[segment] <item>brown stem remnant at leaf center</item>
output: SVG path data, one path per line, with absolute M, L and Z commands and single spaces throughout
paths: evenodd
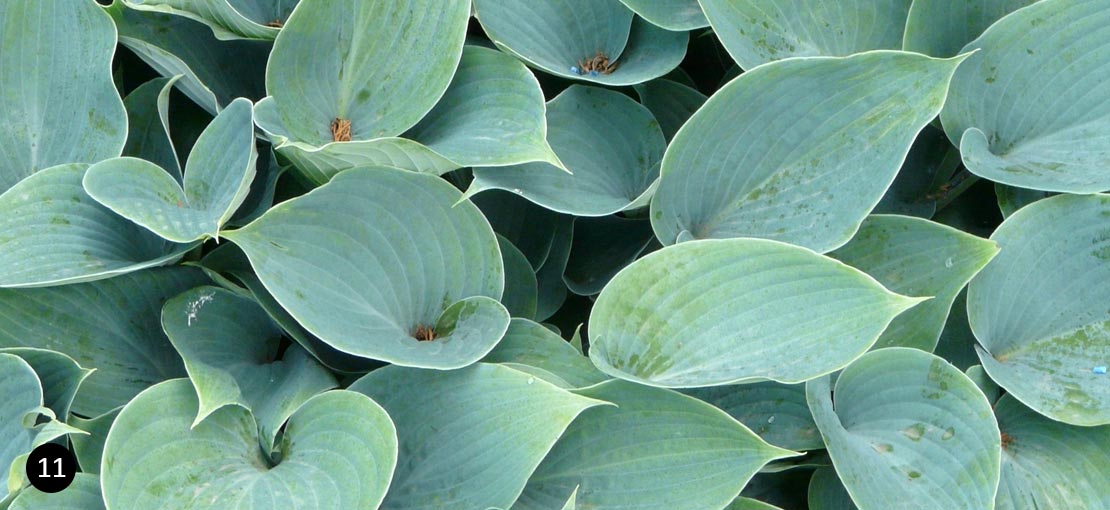
M 612 61 L 599 50 L 594 57 L 584 60 L 578 60 L 580 72 L 584 75 L 595 71 L 600 74 L 609 74 L 618 68 L 618 62 Z
M 1013 441 L 1013 437 L 1004 432 L 1001 432 L 1001 445 L 1002 449 L 1006 450 L 1010 446 Z
M 275 19 L 275 20 L 268 22 L 265 26 L 269 27 L 278 28 L 282 28 L 284 24 L 284 22 L 280 19 Z
M 334 141 L 341 142 L 346 142 L 351 140 L 351 123 L 348 119 L 335 118 L 330 125 L 330 130 Z
M 419 341 L 433 341 L 436 337 L 436 333 L 433 327 L 426 326 L 422 325 L 418 325 L 416 329 L 413 334 L 413 337 Z

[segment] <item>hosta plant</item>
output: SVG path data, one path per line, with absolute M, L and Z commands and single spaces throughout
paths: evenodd
M 1110 510 L 1110 76 L 1110 0 L 5 0 L 0 12 L 0 510 L 445 509 L 478 510 L 1027 509 Z M 72 456 L 74 470 L 47 484 L 33 467 L 47 450 Z

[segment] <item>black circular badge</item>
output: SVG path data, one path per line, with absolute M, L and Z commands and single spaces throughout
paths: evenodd
M 26 465 L 26 475 L 32 486 L 45 493 L 57 493 L 67 488 L 74 480 L 77 468 L 76 459 L 68 448 L 54 443 L 47 443 L 37 447 L 30 453 Z

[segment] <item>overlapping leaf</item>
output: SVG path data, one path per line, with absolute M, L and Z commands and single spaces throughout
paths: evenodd
M 971 327 L 981 346 L 978 354 L 987 373 L 1010 394 L 1038 412 L 1058 421 L 1085 426 L 1110 424 L 1110 386 L 1105 375 L 1097 373 L 1096 367 L 1105 366 L 1110 356 L 1110 284 L 1110 195 L 1061 195 L 1032 203 L 1011 215 L 991 237 L 1003 250 L 971 283 L 968 292 L 968 314 Z
M 673 244 L 684 230 L 691 238 L 762 237 L 798 244 L 824 253 L 846 242 L 889 187 L 915 136 L 942 108 L 949 79 L 962 58 L 939 60 L 905 52 L 877 51 L 844 58 L 809 58 L 784 60 L 749 71 L 716 92 L 676 135 L 663 160 L 661 182 L 651 205 L 653 227 L 663 244 Z
M 614 380 L 580 390 L 581 395 L 614 403 L 618 406 L 591 409 L 575 420 L 529 480 L 524 493 L 512 508 L 518 510 L 557 508 L 577 486 L 577 508 L 610 509 L 655 509 L 659 510 L 721 508 L 733 500 L 750 477 L 771 460 L 797 455 L 792 452 L 771 446 L 723 412 L 698 400 L 671 391 Z
M 994 243 L 927 220 L 895 215 L 874 215 L 865 220 L 855 237 L 847 244 L 829 255 L 851 266 L 866 272 L 892 291 L 911 296 L 934 296 L 930 301 L 921 304 L 894 319 L 876 343 L 875 348 L 898 346 L 915 348 L 930 352 L 935 348 L 957 294 L 1000 251 Z
M 30 451 L 35 434 L 34 430 L 26 426 L 26 416 L 35 414 L 43 404 L 42 386 L 33 369 L 21 358 L 12 354 L 0 353 L 0 392 L 6 396 L 0 403 L 0 483 L 0 501 L 4 500 L 9 492 L 9 468 L 17 457 Z
M 33 488 L 28 488 L 24 490 L 13 500 L 9 510 L 104 510 L 104 504 L 101 495 L 99 478 L 95 475 L 84 473 L 77 473 L 71 484 L 62 492 L 50 494 L 39 491 Z
M 482 361 L 492 363 L 507 363 L 530 366 L 541 369 L 561 379 L 561 386 L 572 388 L 581 388 L 604 381 L 609 378 L 596 369 L 582 353 L 565 340 L 542 325 L 525 319 L 513 319 L 505 336 L 498 344 Z
M 101 204 L 170 241 L 184 243 L 218 236 L 219 230 L 245 199 L 254 176 L 257 156 L 253 132 L 252 108 L 249 100 L 237 99 L 225 108 L 201 134 L 188 158 L 183 182 L 179 184 L 171 173 L 148 161 L 132 158 L 117 158 L 103 161 L 88 168 L 82 182 L 86 192 Z
M 828 376 L 806 383 L 807 399 L 837 472 L 851 497 L 861 510 L 912 509 L 992 508 L 1000 474 L 1000 435 L 990 404 L 970 379 L 943 360 L 920 350 L 905 348 L 887 348 L 868 353 L 841 372 L 835 386 L 835 410 Z
M 166 77 L 182 75 L 178 85 L 185 94 L 213 116 L 237 97 L 257 100 L 265 95 L 263 75 L 267 56 L 272 46 L 269 42 L 255 41 L 220 41 L 204 24 L 182 16 L 126 8 L 124 0 L 115 0 L 106 10 L 112 17 L 119 32 L 119 42 L 132 51 L 151 67 Z
M 599 368 L 610 375 L 655 386 L 676 387 L 710 386 L 767 379 L 793 384 L 838 370 L 869 349 L 894 317 L 923 300 L 895 294 L 857 270 L 800 247 L 761 239 L 697 240 L 662 249 L 635 262 L 617 274 L 599 296 L 589 319 L 590 357 Z
M 334 376 L 298 346 L 291 346 L 278 357 L 282 332 L 259 305 L 248 299 L 218 287 L 203 286 L 195 288 L 168 301 L 161 312 L 163 329 L 183 359 L 199 401 L 199 408 L 193 424 L 199 423 L 212 413 L 227 405 L 238 405 L 250 411 L 258 424 L 262 447 L 268 449 L 273 446 L 281 425 L 308 399 L 337 385 Z
M 1000 20 L 964 49 L 977 50 L 953 77 L 950 98 L 941 117 L 949 138 L 960 147 L 965 166 L 974 173 L 1000 183 L 1037 190 L 1086 193 L 1110 190 L 1110 176 L 1105 170 L 1110 161 L 1106 140 L 1110 135 L 1110 90 L 1103 85 L 1110 77 L 1110 33 L 1103 28 L 1110 23 L 1110 4 L 1105 0 L 1044 0 L 1019 10 Z
M 163 302 L 179 293 L 207 282 L 199 270 L 187 268 L 161 268 L 142 271 L 95 282 L 38 289 L 0 289 L 0 306 L 5 312 L 0 318 L 0 347 L 32 347 L 65 353 L 82 366 L 96 370 L 81 385 L 72 407 L 73 412 L 86 416 L 97 416 L 125 403 L 141 390 L 159 381 L 186 375 L 182 362 L 162 331 L 159 317 Z
M 43 398 L 43 405 L 50 409 L 59 420 L 66 420 L 80 385 L 94 370 L 81 367 L 74 359 L 60 352 L 30 347 L 0 347 L 0 353 L 12 354 L 21 358 L 30 366 L 39 379 Z
M 123 0 L 128 7 L 135 9 L 169 13 L 187 17 L 206 24 L 219 39 L 235 39 L 239 38 L 273 40 L 296 4 L 298 0 Z
M 996 414 L 1003 439 L 1001 480 L 995 506 L 999 510 L 1016 510 L 1030 508 L 1053 510 L 1084 508 L 1093 510 L 1110 508 L 1110 496 L 1105 489 L 1105 480 L 1110 479 L 1110 462 L 1104 454 L 1106 445 L 1110 443 L 1110 426 L 1088 427 L 1074 427 L 1048 419 L 1024 406 L 1009 394 L 1001 398 L 995 407 Z
M 180 182 L 182 175 L 181 165 L 171 138 L 168 114 L 170 93 L 181 75 L 170 78 L 156 78 L 139 86 L 124 98 L 124 104 L 128 114 L 128 136 L 122 155 L 147 160 L 162 168 Z
M 31 287 L 97 280 L 171 262 L 179 258 L 190 246 L 171 243 L 109 210 L 90 197 L 82 186 L 82 180 L 89 166 L 85 164 L 68 164 L 41 170 L 0 195 L 0 287 Z
M 774 382 L 753 383 L 689 389 L 683 392 L 713 405 L 728 413 L 769 443 L 781 447 L 798 451 L 822 449 L 824 444 L 819 434 L 806 402 L 804 384 L 788 385 Z
M 633 12 L 617 1 L 571 0 L 541 0 L 524 3 L 511 0 L 475 0 L 475 10 L 485 32 L 499 48 L 519 57 L 533 66 L 553 75 L 615 86 L 640 83 L 662 76 L 676 67 L 685 55 L 688 35 L 683 31 L 672 32 L 634 16 Z M 591 73 L 587 62 L 600 57 L 616 67 L 599 69 Z
M 917 52 L 939 57 L 946 57 L 958 55 L 962 47 L 976 38 L 993 23 L 1013 11 L 1031 4 L 1038 0 L 932 0 L 913 2 L 909 8 L 902 48 L 907 51 Z
M 127 118 L 122 101 L 111 80 L 110 64 L 116 41 L 116 34 L 111 21 L 94 2 L 83 0 L 13 0 L 0 3 L 0 29 L 4 49 L 0 54 L 0 148 L 0 190 L 7 190 L 35 172 L 58 165 L 76 163 L 92 163 L 119 155 L 127 137 Z
M 623 4 L 640 16 L 654 24 L 666 29 L 674 31 L 688 30 L 705 27 L 709 24 L 697 0 L 620 0 Z
M 571 422 L 582 412 L 603 402 L 564 391 L 538 378 L 504 366 L 480 363 L 460 370 L 432 371 L 392 366 L 377 370 L 355 382 L 349 389 L 368 394 L 384 407 L 397 425 L 400 449 L 398 466 L 383 508 L 393 509 L 442 508 L 507 508 L 516 500 L 529 476 Z M 561 495 L 561 507 L 572 487 Z
M 821 0 L 699 0 L 714 31 L 735 61 L 744 69 L 751 69 L 761 64 L 790 57 L 809 56 L 844 56 L 869 50 L 902 48 L 903 30 L 912 0 L 840 0 L 836 2 Z
M 503 290 L 503 268 L 498 243 L 490 227 L 475 206 L 466 202 L 456 205 L 462 194 L 438 177 L 382 167 L 347 170 L 305 196 L 279 204 L 246 227 L 223 234 L 245 251 L 260 279 L 273 296 L 306 329 L 335 348 L 348 353 L 404 365 L 445 369 L 462 367 L 475 361 L 487 353 L 507 329 L 510 316 L 498 300 Z
M 542 206 L 555 211 L 582 216 L 604 216 L 641 204 L 658 175 L 658 164 L 667 145 L 657 122 L 648 110 L 623 94 L 595 87 L 572 86 L 548 103 L 549 141 L 568 172 L 551 164 L 539 162 L 515 166 L 475 168 L 473 181 L 467 193 L 471 195 L 489 189 L 502 189 L 517 193 Z
M 176 379 L 155 385 L 138 395 L 119 414 L 106 441 L 101 470 L 103 495 L 107 510 L 131 508 L 190 509 L 249 509 L 261 506 L 297 510 L 321 510 L 337 508 L 377 508 L 385 493 L 398 456 L 395 428 L 383 409 L 362 394 L 339 390 L 316 395 L 299 408 L 289 420 L 279 445 L 279 458 L 270 458 L 260 449 L 255 422 L 249 412 L 235 405 L 222 408 L 194 427 L 190 427 L 199 407 L 193 387 L 186 379 Z

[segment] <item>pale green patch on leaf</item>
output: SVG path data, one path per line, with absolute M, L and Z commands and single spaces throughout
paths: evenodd
M 1110 134 L 1110 90 L 1104 85 L 1110 77 L 1110 66 L 1102 65 L 1110 55 L 1110 33 L 1102 29 L 1110 23 L 1110 12 L 1105 1 L 1045 0 L 1015 11 L 990 27 L 983 35 L 966 46 L 963 51 L 979 50 L 961 66 L 952 81 L 950 97 L 940 118 L 950 139 L 960 147 L 965 167 L 972 173 L 1004 184 L 1038 190 L 1077 193 L 1091 193 L 1110 189 L 1110 153 L 1106 141 Z
M 780 61 L 748 71 L 713 95 L 676 135 L 663 158 L 661 182 L 651 205 L 651 219 L 657 235 L 664 244 L 673 244 L 683 230 L 694 238 L 759 237 L 791 242 L 825 253 L 845 243 L 890 186 L 916 135 L 941 110 L 950 78 L 963 57 L 940 60 L 906 52 L 876 51 L 843 58 L 812 57 Z
M 948 510 L 954 508 L 992 508 L 1000 474 L 1000 435 L 990 404 L 971 380 L 944 360 L 917 349 L 895 347 L 869 352 L 842 371 L 835 385 L 835 410 L 828 376 L 806 383 L 807 399 L 840 479 L 856 504 L 863 510 L 904 508 Z
M 377 370 L 355 382 L 349 389 L 370 395 L 386 409 L 397 425 L 400 451 L 399 463 L 383 508 L 399 510 L 425 508 L 508 508 L 519 496 L 529 476 L 571 422 L 582 412 L 603 402 L 562 390 L 537 377 L 504 366 L 480 363 L 460 370 L 432 371 L 392 366 Z M 571 489 L 561 494 L 560 507 Z
M 723 412 L 696 399 L 668 390 L 613 380 L 577 391 L 580 395 L 614 403 L 617 407 L 601 407 L 587 411 L 572 424 L 529 480 L 523 495 L 513 506 L 513 510 L 547 509 L 560 506 L 568 493 L 578 486 L 577 507 L 599 510 L 620 509 L 667 510 L 678 508 L 720 508 L 733 501 L 747 481 L 763 466 L 773 460 L 798 455 L 793 452 L 771 446 Z
M 268 292 L 307 330 L 340 351 L 402 365 L 442 369 L 460 368 L 480 359 L 496 344 L 508 326 L 509 314 L 499 302 L 503 287 L 503 265 L 496 237 L 478 208 L 467 202 L 458 203 L 462 193 L 440 178 L 385 167 L 347 170 L 308 194 L 278 205 L 247 226 L 223 235 L 243 249 Z
M 1038 412 L 1061 422 L 1086 426 L 1110 424 L 1110 381 L 1094 369 L 1110 361 L 1110 230 L 1110 194 L 1082 196 L 1062 195 L 1037 201 L 1012 214 L 991 237 L 1003 250 L 970 284 L 968 294 L 968 314 L 971 328 L 980 344 L 979 357 L 987 373 L 1011 395 Z
M 200 135 L 188 158 L 183 183 L 179 184 L 171 173 L 150 162 L 133 158 L 115 158 L 92 165 L 86 172 L 82 182 L 86 192 L 101 204 L 170 241 L 182 243 L 218 237 L 219 230 L 245 199 L 256 171 L 257 152 L 255 148 L 251 102 L 245 99 L 237 99 L 225 108 Z
M 905 23 L 912 0 L 839 0 L 835 3 L 824 0 L 698 0 L 720 41 L 742 69 L 750 69 L 765 63 L 791 57 L 822 56 L 845 56 L 870 50 L 901 48 Z
M 763 380 L 797 383 L 841 369 L 872 346 L 894 317 L 925 299 L 896 295 L 862 272 L 806 249 L 773 241 L 753 239 L 691 241 L 662 249 L 635 262 L 616 275 L 599 296 L 589 319 L 590 358 L 604 373 L 657 387 L 697 387 Z
M 255 421 L 249 412 L 235 405 L 221 408 L 195 427 L 191 427 L 199 406 L 192 385 L 184 378 L 163 382 L 143 391 L 120 412 L 107 438 L 101 470 L 103 494 L 107 509 L 148 508 L 204 510 L 215 509 L 287 508 L 291 510 L 324 510 L 338 508 L 377 508 L 385 494 L 397 460 L 396 430 L 385 411 L 366 396 L 351 391 L 330 391 L 311 398 L 290 417 L 278 447 L 278 452 L 269 457 L 260 449 Z

